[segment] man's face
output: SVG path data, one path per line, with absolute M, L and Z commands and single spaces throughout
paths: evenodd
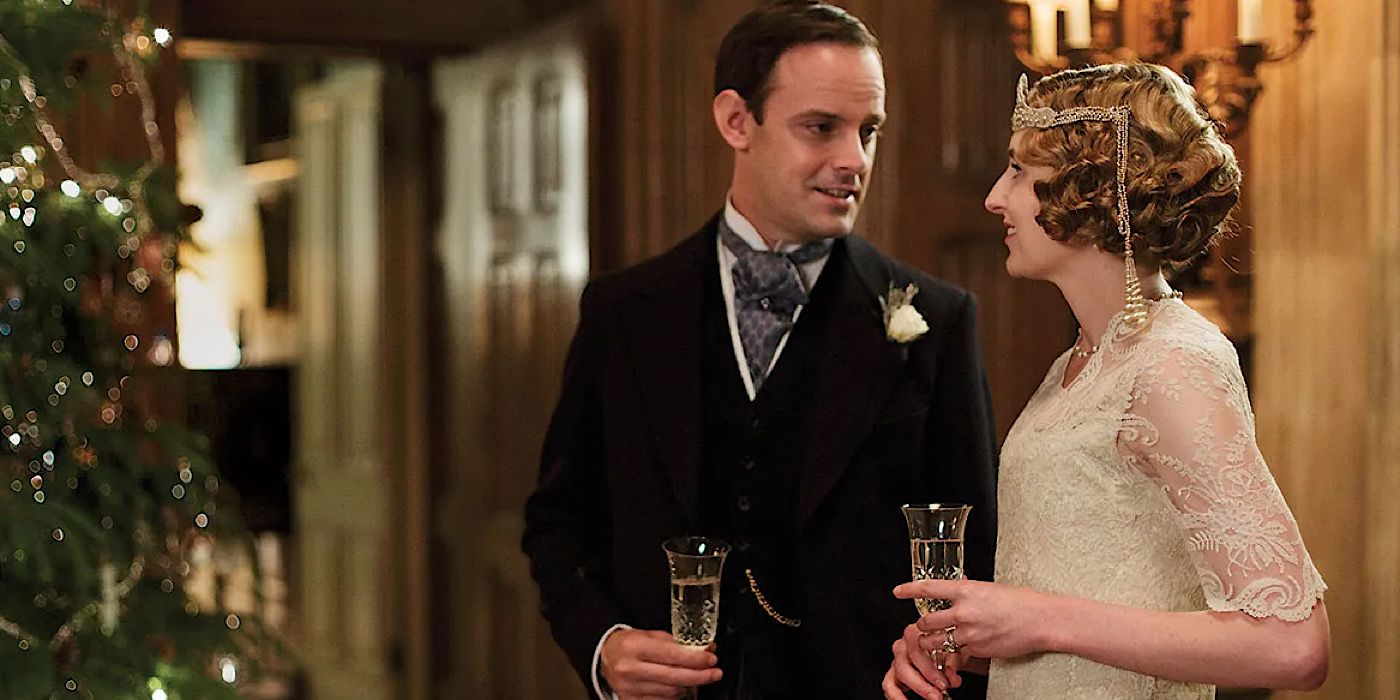
M 874 162 L 879 130 L 885 119 L 885 87 L 880 57 L 874 49 L 819 42 L 791 48 L 778 59 L 769 78 L 770 91 L 762 107 L 763 123 L 759 125 L 750 114 L 745 122 L 751 133 L 746 148 L 738 150 L 733 196 L 736 206 L 768 239 L 799 242 L 850 234 L 867 191 Z

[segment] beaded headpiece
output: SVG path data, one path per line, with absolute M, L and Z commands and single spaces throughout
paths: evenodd
M 1027 104 L 1028 91 L 1028 77 L 1023 73 L 1018 80 L 1016 105 L 1012 117 L 1012 131 L 1031 128 L 1041 130 L 1084 121 L 1111 122 L 1115 129 L 1116 153 L 1116 219 L 1118 229 L 1124 240 L 1125 254 L 1125 303 L 1123 325 L 1126 330 L 1137 330 L 1145 324 L 1148 316 L 1148 305 L 1143 295 L 1134 260 L 1131 216 L 1128 206 L 1126 184 L 1129 130 L 1131 111 L 1128 106 L 1122 105 L 1109 108 L 1097 107 L 1076 107 L 1058 111 L 1049 107 L 1032 107 Z

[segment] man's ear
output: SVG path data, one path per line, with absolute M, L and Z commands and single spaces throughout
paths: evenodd
M 752 130 L 756 124 L 745 100 L 734 89 L 727 89 L 715 96 L 712 108 L 716 126 L 721 136 L 735 151 L 743 152 L 748 150 L 753 136 Z

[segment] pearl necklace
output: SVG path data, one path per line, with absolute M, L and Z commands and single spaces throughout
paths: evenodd
M 1074 359 L 1087 359 L 1096 353 L 1099 349 L 1098 344 L 1087 348 L 1081 346 L 1085 340 L 1082 329 L 1081 328 L 1070 355 Z M 1146 300 L 1150 303 L 1154 303 L 1169 299 L 1182 299 L 1184 295 L 1180 290 L 1172 290 L 1160 297 Z

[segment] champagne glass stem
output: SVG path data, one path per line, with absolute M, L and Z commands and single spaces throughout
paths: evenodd
M 938 652 L 934 652 L 936 669 L 941 673 L 945 671 L 945 666 L 943 654 Z M 949 695 L 944 691 L 940 690 L 939 694 L 942 700 L 949 700 Z

